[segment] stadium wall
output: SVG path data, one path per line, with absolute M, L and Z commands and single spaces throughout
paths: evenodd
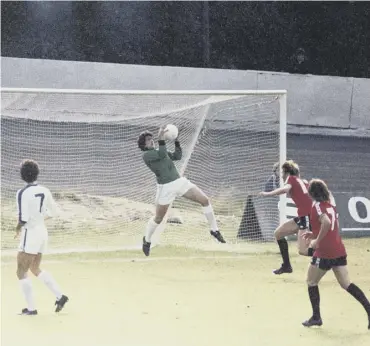
M 359 236 L 370 235 L 370 196 L 366 196 L 366 192 L 360 193 L 336 192 L 335 197 L 337 211 L 340 216 L 340 223 L 342 232 L 344 236 Z M 289 219 L 297 216 L 297 211 L 292 200 L 288 198 L 287 205 L 287 213 Z
M 346 142 L 339 138 L 343 136 L 368 137 L 351 139 L 353 147 L 365 148 L 370 136 L 370 80 L 354 78 L 328 77 L 305 75 L 293 75 L 282 73 L 273 73 L 257 71 L 244 71 L 165 67 L 155 67 L 98 63 L 9 58 L 2 58 L 2 87 L 17 87 L 109 89 L 155 89 L 187 89 L 191 90 L 208 89 L 275 89 L 286 88 L 288 92 L 288 132 L 288 155 L 303 155 L 303 148 L 292 148 L 292 143 L 296 143 L 298 139 L 304 147 L 309 140 L 313 151 L 318 151 L 317 145 L 325 151 L 318 155 L 327 160 L 328 167 L 320 172 L 321 178 L 334 180 L 330 183 L 336 198 L 342 227 L 346 236 L 370 235 L 370 195 L 359 175 L 357 186 L 344 193 L 341 186 L 343 177 L 335 168 L 337 164 L 329 160 L 333 154 L 331 150 L 342 152 L 346 150 Z M 302 166 L 306 177 L 316 176 L 316 169 L 312 166 L 313 158 L 302 156 Z M 311 134 L 337 135 L 323 144 L 317 136 L 313 141 Z M 269 224 L 263 225 L 264 231 L 271 234 L 276 226 L 273 220 L 265 219 Z M 295 206 L 288 204 L 287 216 L 292 217 L 296 214 Z M 248 203 L 258 209 L 253 212 L 259 215 L 265 214 L 265 210 L 260 210 L 256 203 Z M 366 159 L 366 153 L 359 150 L 357 154 Z
M 370 235 L 370 198 L 363 193 L 346 193 L 336 192 L 335 197 L 336 205 L 339 216 L 340 224 L 343 237 L 361 237 Z M 278 197 L 272 197 L 266 198 L 263 204 L 254 202 L 256 197 L 248 196 L 247 201 L 241 222 L 239 226 L 238 234 L 238 238 L 247 239 L 255 237 L 259 234 L 261 238 L 269 239 L 274 232 L 278 225 L 274 216 L 278 213 Z M 297 208 L 292 200 L 288 197 L 286 211 L 287 215 L 287 219 L 291 219 L 297 216 Z
M 12 58 L 2 58 L 2 85 L 6 87 L 70 88 L 140 90 L 186 90 L 196 90 L 279 89 L 288 89 L 288 131 L 292 133 L 308 133 L 329 135 L 370 137 L 370 79 L 304 75 L 255 71 L 248 71 L 152 66 L 83 62 Z

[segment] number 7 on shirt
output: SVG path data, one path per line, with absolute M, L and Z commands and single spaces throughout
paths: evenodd
M 333 208 L 332 209 L 331 207 L 326 209 L 331 219 L 331 231 L 333 231 L 335 227 L 336 215 L 336 214 Z
M 44 200 L 45 196 L 44 193 L 39 193 L 34 195 L 36 196 L 34 197 L 40 197 L 40 210 L 39 208 L 40 213 L 41 213 Z
M 308 194 L 308 190 L 307 190 L 306 186 L 302 180 L 298 178 L 297 181 L 301 187 L 304 194 Z

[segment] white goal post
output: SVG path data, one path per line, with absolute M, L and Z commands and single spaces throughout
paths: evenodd
M 286 219 L 286 198 L 281 196 L 278 211 L 276 198 L 261 198 L 257 196 L 272 172 L 273 164 L 286 161 L 286 130 L 287 90 L 217 90 L 203 91 L 163 90 L 159 91 L 1 88 L 2 179 L 2 225 L 13 225 L 15 216 L 15 191 L 22 186 L 18 170 L 21 159 L 30 158 L 39 162 L 41 171 L 39 181 L 51 189 L 61 209 L 60 215 L 49 223 L 50 247 L 55 252 L 94 251 L 136 249 L 140 244 L 146 223 L 153 214 L 156 185 L 155 178 L 142 161 L 142 154 L 137 146 L 137 137 L 143 130 L 151 130 L 156 137 L 159 126 L 171 123 L 179 127 L 179 137 L 183 150 L 183 158 L 175 163 L 181 175 L 185 175 L 210 197 L 221 230 L 229 244 L 260 243 L 273 240 L 273 228 Z M 213 244 L 206 221 L 199 206 L 181 198 L 174 202 L 154 241 L 159 242 L 158 235 L 162 233 L 160 244 L 166 244 L 205 248 Z M 10 227 L 2 227 L 2 250 L 15 248 Z M 168 150 L 173 150 L 173 143 L 168 142 Z

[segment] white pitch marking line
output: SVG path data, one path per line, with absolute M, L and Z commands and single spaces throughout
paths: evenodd
M 193 256 L 171 257 L 161 257 L 139 258 L 119 258 L 97 259 L 75 259 L 53 260 L 44 260 L 43 263 L 48 264 L 69 263 L 73 262 L 78 263 L 119 263 L 128 262 L 126 263 L 133 262 L 147 262 L 166 261 L 170 260 L 174 261 L 179 260 L 181 261 L 206 259 L 211 260 L 215 260 L 232 259 L 236 260 L 240 259 L 246 259 L 250 257 L 245 255 L 238 255 L 234 256 Z M 14 265 L 14 262 L 4 262 L 0 264 L 3 266 Z M 13 260 L 16 260 L 15 256 Z

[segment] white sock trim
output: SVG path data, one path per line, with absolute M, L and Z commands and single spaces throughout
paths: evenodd
M 212 206 L 211 204 L 207 205 L 209 206 L 203 207 L 203 211 L 206 218 L 212 231 L 218 231 L 218 227 L 217 223 Z
M 151 218 L 150 218 L 148 222 L 151 226 L 155 227 L 159 226 L 157 225 L 160 225 L 155 222 L 153 217 Z
M 34 301 L 32 285 L 31 281 L 27 276 L 25 279 L 19 280 L 22 291 L 24 295 L 25 299 L 27 303 L 27 308 L 29 311 L 33 311 L 36 310 L 35 305 L 35 301 Z
M 58 301 L 62 296 L 62 293 L 58 285 L 54 279 L 49 273 L 45 271 L 41 271 L 38 277 L 49 289 L 55 296 Z
M 210 204 L 207 206 L 203 207 L 203 211 L 205 214 L 212 213 L 213 213 L 213 208 L 211 204 Z
M 154 220 L 154 218 L 150 218 L 147 224 L 145 234 L 145 239 L 147 242 L 151 242 L 151 239 L 155 231 L 159 224 L 157 224 Z

